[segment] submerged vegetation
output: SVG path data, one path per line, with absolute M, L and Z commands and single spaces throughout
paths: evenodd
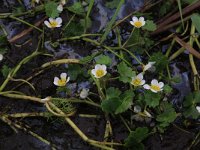
M 200 78 L 199 73 L 200 60 L 200 45 L 199 41 L 200 27 L 200 0 L 161 0 L 157 1 L 149 0 L 134 2 L 122 0 L 114 0 L 98 2 L 94 0 L 75 1 L 59 0 L 41 0 L 23 1 L 19 0 L 14 3 L 15 7 L 9 6 L 8 1 L 1 2 L 9 8 L 0 14 L 1 23 L 0 42 L 1 77 L 0 96 L 0 120 L 12 128 L 16 133 L 18 129 L 28 133 L 53 149 L 65 149 L 55 144 L 53 140 L 46 139 L 26 124 L 25 118 L 37 119 L 41 117 L 45 118 L 48 123 L 57 122 L 61 124 L 67 123 L 72 129 L 87 144 L 87 148 L 108 150 L 119 149 L 141 150 L 148 146 L 148 141 L 152 136 L 160 135 L 160 139 L 172 126 L 185 133 L 190 133 L 194 136 L 186 145 L 188 149 L 199 147 L 200 131 Z M 74 118 L 80 117 L 94 119 L 104 124 L 100 134 L 91 137 L 84 132 L 84 123 L 81 129 Z M 33 109 L 20 109 L 19 100 L 24 100 L 33 105 Z M 19 31 L 13 34 L 6 25 L 12 22 L 17 24 Z M 124 135 L 117 139 L 117 128 L 122 128 Z M 8 108 L 4 106 L 10 99 L 16 102 Z M 90 124 L 96 128 L 100 128 L 100 124 Z M 108 12 L 105 17 L 104 11 Z M 45 81 L 49 82 L 43 85 Z

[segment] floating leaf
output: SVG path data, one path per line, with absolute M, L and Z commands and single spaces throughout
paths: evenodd
M 120 96 L 121 102 L 121 103 L 117 108 L 115 112 L 115 114 L 118 114 L 124 112 L 129 108 L 130 108 L 131 104 L 132 105 L 134 94 L 132 90 L 129 90 L 125 92 Z
M 112 61 L 112 60 L 109 56 L 103 55 L 99 55 L 99 56 L 95 58 L 95 60 L 97 64 L 101 64 L 110 65 Z
M 68 71 L 68 75 L 70 76 L 70 80 L 72 80 L 72 81 L 77 79 L 78 75 L 80 75 L 82 72 L 82 67 L 81 69 L 80 65 L 76 64 L 69 64 Z
M 118 97 L 112 97 L 114 98 L 109 98 L 102 101 L 101 106 L 102 110 L 107 113 L 114 113 L 117 108 L 118 108 L 121 103 L 120 98 Z
M 161 95 L 158 93 L 154 93 L 150 91 L 145 91 L 144 95 L 144 99 L 146 103 L 149 107 L 153 107 L 153 108 L 159 105 L 160 99 L 161 99 Z
M 146 20 L 146 22 L 144 26 L 141 28 L 149 31 L 155 31 L 156 29 L 156 24 L 151 20 Z
M 200 15 L 198 14 L 193 14 L 191 17 L 192 22 L 199 33 L 200 33 Z
M 67 9 L 72 12 L 76 14 L 81 15 L 85 14 L 84 8 L 83 7 L 81 3 L 82 2 L 75 2 L 73 5 L 68 7 Z
M 106 92 L 106 98 L 108 99 L 116 97 L 120 97 L 118 96 L 122 93 L 121 92 L 118 88 L 111 87 L 107 89 Z
M 131 77 L 137 76 L 136 75 L 136 74 L 133 70 L 132 72 L 132 68 L 128 67 L 126 63 L 122 62 L 121 63 L 117 65 L 118 72 L 120 75 L 120 76 L 119 80 L 125 83 L 127 83 L 131 81 Z
M 54 18 L 58 17 L 60 12 L 57 10 L 57 6 L 58 6 L 55 2 L 51 1 L 45 4 L 45 11 L 47 16 L 53 18 Z

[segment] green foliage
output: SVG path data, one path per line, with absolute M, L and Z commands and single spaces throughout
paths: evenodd
M 115 112 L 115 114 L 118 114 L 124 112 L 129 109 L 132 104 L 133 99 L 134 95 L 133 91 L 131 90 L 127 90 L 129 91 L 125 91 L 120 97 L 121 104 L 119 105 Z
M 67 99 L 57 98 L 53 98 L 52 101 L 54 105 L 55 105 L 65 113 L 68 114 L 66 113 L 71 113 L 75 111 L 75 107 L 69 102 L 65 100 Z
M 174 75 L 171 79 L 171 81 L 175 83 L 179 83 L 183 81 L 182 80 L 181 76 L 177 75 L 175 77 Z
M 188 4 L 191 4 L 197 2 L 199 0 L 184 0 L 182 1 Z
M 171 104 L 167 102 L 163 102 L 161 103 L 162 113 L 157 116 L 156 120 L 161 123 L 159 125 L 160 128 L 164 128 L 168 126 L 169 126 L 170 122 L 171 123 L 176 119 L 177 115 L 172 105 L 173 104 Z
M 191 17 L 192 22 L 197 30 L 199 34 L 200 32 L 200 15 L 198 14 L 193 14 Z
M 90 18 L 89 17 L 86 19 L 80 19 L 80 23 L 83 28 L 86 29 L 90 28 L 92 26 L 92 22 Z
M 144 100 L 149 107 L 153 107 L 154 108 L 159 105 L 159 104 L 161 97 L 160 93 L 153 93 L 152 91 L 148 90 L 149 91 L 145 91 L 144 96 Z
M 155 31 L 156 29 L 156 24 L 151 20 L 146 20 L 146 21 L 145 25 L 141 28 L 148 31 Z
M 107 112 L 108 113 L 113 113 L 117 114 L 125 112 L 132 104 L 133 97 L 134 95 L 133 91 L 129 90 L 124 92 L 124 93 L 121 94 L 121 91 L 119 89 L 112 87 L 111 87 L 106 90 L 106 99 L 102 101 L 101 106 L 103 111 Z
M 73 3 L 73 5 L 69 6 L 67 9 L 72 12 L 79 15 L 85 15 L 85 12 L 83 7 L 81 3 L 82 2 L 77 2 Z
M 118 4 L 119 4 L 120 0 L 113 0 L 111 1 L 106 1 L 106 5 L 105 3 L 106 7 L 107 7 L 111 9 L 117 8 Z
M 77 79 L 78 75 L 82 74 L 83 71 L 80 65 L 76 64 L 69 64 L 68 67 L 68 75 L 70 76 L 70 80 L 74 81 L 75 80 Z
M 168 85 L 164 85 L 163 89 L 166 94 L 170 94 L 172 91 L 173 90 L 172 87 L 171 87 Z
M 47 16 L 53 18 L 54 18 L 58 17 L 60 12 L 57 10 L 57 8 L 58 4 L 52 1 L 51 1 L 45 4 L 45 11 Z
M 196 109 L 197 102 L 198 103 L 200 103 L 200 94 L 197 90 L 196 92 L 191 93 L 187 96 L 185 98 L 183 103 L 184 109 L 185 111 L 183 113 L 185 117 L 190 117 L 194 119 L 197 119 L 200 115 Z
M 112 61 L 112 59 L 108 56 L 104 55 L 100 55 L 96 57 L 95 60 L 97 64 L 101 64 L 110 65 Z
M 132 68 L 128 67 L 126 63 L 122 62 L 121 63 L 117 65 L 118 72 L 120 75 L 119 80 L 125 83 L 127 83 L 131 82 L 131 77 L 137 76 L 136 75 L 135 71 L 132 70 Z
M 2 70 L 1 68 L 1 72 L 5 78 L 6 78 L 12 69 L 7 66 L 8 65 L 3 65 Z
M 165 69 L 168 64 L 168 60 L 167 57 L 160 52 L 155 52 L 157 53 L 153 53 L 152 56 L 151 56 L 149 61 L 153 62 L 157 62 L 156 63 L 154 66 L 156 67 L 156 72 L 159 72 Z
M 125 147 L 129 148 L 127 149 L 136 150 L 142 150 L 144 149 L 144 145 L 141 143 L 147 136 L 148 138 L 148 132 L 149 132 L 148 128 L 144 127 L 137 127 L 135 131 L 131 131 L 127 139 L 125 139 Z
M 162 5 L 160 7 L 159 11 L 159 15 L 162 16 L 166 14 L 168 12 L 169 12 L 173 5 L 173 1 L 163 1 Z

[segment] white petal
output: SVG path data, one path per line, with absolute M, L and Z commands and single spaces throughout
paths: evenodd
M 148 64 L 153 65 L 157 62 L 148 62 Z
M 151 118 L 152 116 L 148 111 L 144 110 L 144 112 L 147 116 Z
M 44 23 L 48 28 L 52 28 L 49 22 L 48 21 L 44 21 Z
M 163 88 L 164 84 L 163 82 L 160 82 L 158 83 L 160 88 Z
M 68 73 L 61 73 L 60 75 L 61 79 L 66 80 L 67 74 Z
M 62 18 L 58 17 L 57 19 L 56 17 L 56 22 L 60 25 L 62 22 Z
M 95 70 L 101 69 L 101 65 L 100 64 L 96 64 L 95 66 Z
M 142 80 L 140 84 L 141 85 L 145 84 L 145 80 Z
M 135 105 L 137 106 L 134 106 L 134 112 L 137 113 L 141 112 L 141 107 L 139 105 Z
M 51 23 L 55 21 L 55 19 L 51 18 L 49 18 L 49 22 Z
M 80 92 L 80 97 L 81 99 L 85 99 L 88 95 L 89 89 L 82 89 L 81 94 Z
M 146 22 L 145 21 L 141 21 L 142 25 L 143 26 L 144 26 Z
M 61 4 L 64 5 L 66 4 L 66 0 L 61 0 Z
M 143 79 L 143 74 L 141 73 L 137 75 L 137 78 L 141 80 Z
M 155 91 L 155 90 L 151 88 L 150 90 L 155 93 L 159 92 L 157 91 Z
M 70 78 L 71 77 L 68 77 L 66 83 L 69 82 Z
M 155 79 L 154 78 L 151 82 L 151 85 L 158 85 L 158 81 Z
M 133 18 L 132 16 L 132 21 L 134 22 L 138 21 L 138 19 L 135 15 Z
M 40 0 L 35 0 L 36 3 L 39 3 Z
M 96 70 L 94 69 L 92 69 L 91 72 L 95 77 L 96 75 Z
M 141 22 L 145 21 L 144 20 L 144 17 L 140 17 L 139 20 Z
M 197 111 L 200 113 L 200 106 L 196 106 Z
M 3 55 L 1 53 L 0 55 L 0 61 L 4 60 L 3 59 Z
M 55 85 L 59 86 L 58 85 L 59 78 L 58 77 L 54 77 L 54 83 L 53 81 L 54 85 Z
M 62 12 L 63 10 L 63 5 L 61 4 L 59 4 L 57 8 L 58 11 Z
M 130 24 L 134 26 L 134 22 L 132 21 L 130 21 Z
M 146 89 L 150 89 L 150 86 L 147 84 L 146 83 L 143 87 Z
M 101 65 L 102 70 L 106 71 L 107 68 L 106 65 Z

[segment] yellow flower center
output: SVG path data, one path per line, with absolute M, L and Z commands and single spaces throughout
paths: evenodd
M 151 87 L 149 87 L 155 91 L 160 91 L 161 90 L 159 86 L 155 85 L 151 85 Z
M 58 80 L 58 85 L 61 86 L 65 86 L 66 84 L 66 80 L 65 79 L 62 79 Z
M 134 86 L 139 86 L 141 84 L 141 80 L 137 78 L 133 80 L 132 83 Z
M 55 21 L 51 21 L 53 22 L 50 22 L 51 27 L 53 28 L 57 27 L 58 23 Z
M 142 26 L 142 22 L 138 21 L 137 21 L 133 23 L 135 24 L 134 25 L 139 28 Z
M 98 77 L 102 77 L 104 74 L 104 70 L 100 69 L 96 71 L 96 76 Z

